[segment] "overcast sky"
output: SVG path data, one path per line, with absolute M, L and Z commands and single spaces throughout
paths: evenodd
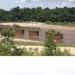
M 75 59 L 71 57 L 67 58 L 69 57 L 0 57 L 0 75 L 75 75 Z
M 75 0 L 0 0 L 0 8 L 2 8 L 8 10 L 9 10 L 14 7 L 19 6 L 22 8 L 25 7 L 31 7 L 29 8 L 41 6 L 43 8 L 47 7 L 51 8 L 55 8 L 56 6 L 59 7 L 65 7 L 63 6 L 71 7 L 75 7 Z

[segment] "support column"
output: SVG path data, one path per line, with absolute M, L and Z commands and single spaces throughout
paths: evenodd
M 29 39 L 29 31 L 28 30 L 24 30 L 24 37 L 25 39 Z
M 45 31 L 41 31 L 43 30 L 39 31 L 39 40 L 41 41 L 45 41 Z

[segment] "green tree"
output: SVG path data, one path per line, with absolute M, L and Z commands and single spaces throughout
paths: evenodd
M 12 49 L 10 44 L 9 43 L 9 42 L 3 40 L 1 41 L 0 42 L 0 56 L 11 56 L 12 52 L 11 49 Z
M 4 39 L 0 41 L 0 55 L 3 56 L 20 56 L 25 55 L 24 50 L 23 48 L 17 48 L 17 46 L 15 45 L 13 40 L 9 38 L 11 38 L 15 36 L 15 31 L 13 29 L 9 28 L 5 28 L 1 30 L 1 35 L 4 36 Z
M 8 39 L 16 36 L 14 35 L 16 35 L 14 30 L 10 28 L 5 28 L 3 29 L 2 29 L 0 33 L 1 33 L 2 36 L 6 37 L 6 39 L 10 40 Z
M 53 38 L 55 33 L 55 31 L 53 30 L 49 30 L 48 33 L 48 35 L 46 39 L 45 43 L 44 47 L 45 45 L 45 50 L 43 51 L 43 55 L 49 56 L 53 56 L 57 48 L 56 44 Z

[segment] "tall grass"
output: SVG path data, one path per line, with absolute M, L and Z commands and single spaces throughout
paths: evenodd
M 57 22 L 45 21 L 46 24 L 50 24 L 57 25 L 64 25 L 71 26 L 75 26 L 75 22 Z

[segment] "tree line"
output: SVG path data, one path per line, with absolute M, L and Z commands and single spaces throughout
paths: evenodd
M 34 8 L 19 8 L 19 6 L 15 7 L 8 11 L 3 9 L 0 9 L 0 22 L 4 22 L 5 21 L 6 22 L 13 21 L 11 22 L 15 21 L 19 21 L 17 22 L 22 21 L 20 22 L 24 21 L 28 21 L 43 22 L 47 21 L 56 22 L 75 22 L 75 7 L 67 8 L 69 7 L 60 8 L 56 7 L 55 9 L 44 8 L 44 9 L 40 7 Z

